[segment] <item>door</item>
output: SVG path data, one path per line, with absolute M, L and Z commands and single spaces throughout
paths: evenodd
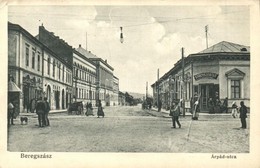
M 200 107 L 201 111 L 207 111 L 207 106 L 208 92 L 208 85 L 204 84 L 200 86 L 200 95 L 201 93 L 200 102 Z
M 200 107 L 201 111 L 206 111 L 210 110 L 208 108 L 208 102 L 209 98 L 213 96 L 215 92 L 215 89 L 214 84 L 201 84 L 200 87 L 200 92 L 201 96 L 200 101 Z

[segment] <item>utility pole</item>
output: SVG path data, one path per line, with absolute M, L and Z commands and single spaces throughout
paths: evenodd
M 159 69 L 158 67 L 157 74 L 157 86 L 156 84 L 157 90 L 157 108 L 159 104 Z
M 181 50 L 182 52 L 182 101 L 183 113 L 183 117 L 185 117 L 185 103 L 184 96 L 185 96 L 184 93 L 185 89 L 184 85 L 185 87 L 184 76 L 184 50 L 183 46 Z
M 146 99 L 147 101 L 148 93 L 148 82 L 146 82 Z
M 208 29 L 208 25 L 205 26 L 206 39 L 206 46 L 208 49 L 208 35 L 207 37 Z
M 87 31 L 86 34 L 86 52 L 87 50 L 87 42 L 88 44 L 87 37 Z

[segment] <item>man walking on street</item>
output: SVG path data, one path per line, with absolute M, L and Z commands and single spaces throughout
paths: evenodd
M 172 117 L 173 127 L 171 128 L 176 128 L 176 122 L 178 125 L 180 129 L 181 127 L 181 125 L 179 121 L 180 111 L 180 105 L 179 105 L 181 102 L 181 100 L 179 104 L 176 102 L 175 103 L 171 109 L 172 110 L 171 114 L 172 112 Z

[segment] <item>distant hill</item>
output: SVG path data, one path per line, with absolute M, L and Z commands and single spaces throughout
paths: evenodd
M 146 95 L 144 94 L 132 92 L 127 92 L 127 93 L 135 98 L 137 98 L 144 99 L 142 98 Z M 122 92 L 125 93 L 126 93 L 126 91 Z

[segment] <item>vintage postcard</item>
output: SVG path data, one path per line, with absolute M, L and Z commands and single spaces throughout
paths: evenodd
M 3 103 L 1 118 L 1 152 L 0 167 L 155 167 L 259 167 L 259 119 L 257 94 L 259 86 L 258 78 L 259 18 L 259 1 L 225 1 L 217 0 L 208 2 L 178 1 L 172 1 L 105 1 L 101 2 L 69 1 L 6 1 L 0 3 L 1 19 L 1 40 L 2 70 L 1 99 Z

